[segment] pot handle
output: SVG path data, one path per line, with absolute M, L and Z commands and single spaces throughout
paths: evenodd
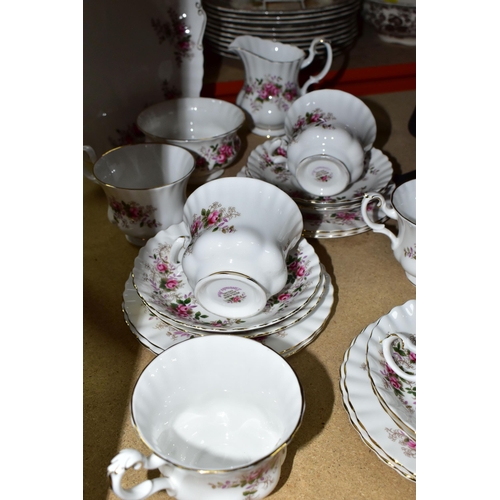
M 88 156 L 93 166 L 95 164 L 97 160 L 97 156 L 94 150 L 91 146 L 85 145 L 83 145 L 83 150 Z M 87 165 L 85 161 L 84 160 L 83 167 L 83 173 L 85 177 L 86 177 L 93 182 L 97 184 L 98 184 L 98 182 L 88 165 Z
M 307 67 L 312 62 L 316 55 L 315 46 L 321 43 L 325 46 L 327 53 L 327 60 L 321 72 L 316 75 L 311 76 L 299 90 L 299 95 L 304 95 L 311 84 L 315 84 L 322 80 L 331 68 L 333 58 L 331 46 L 329 42 L 319 37 L 313 39 L 309 48 L 309 54 L 307 58 L 302 62 L 300 69 Z
M 110 480 L 111 488 L 116 495 L 123 500 L 142 500 L 161 490 L 166 490 L 169 496 L 175 497 L 177 493 L 173 487 L 170 479 L 166 477 L 160 477 L 150 480 L 149 479 L 127 490 L 121 486 L 121 481 L 127 469 L 133 468 L 137 470 L 143 467 L 148 470 L 157 469 L 161 466 L 169 466 L 166 461 L 153 454 L 148 457 L 145 456 L 136 449 L 122 449 L 112 460 L 107 470 L 107 474 Z
M 398 237 L 388 229 L 387 229 L 383 223 L 374 223 L 367 213 L 368 205 L 375 200 L 378 200 L 378 205 L 385 214 L 392 219 L 397 220 L 397 214 L 396 210 L 388 205 L 384 197 L 379 193 L 365 193 L 361 205 L 361 214 L 366 224 L 375 232 L 384 234 L 390 238 L 391 242 L 391 248 L 394 249 L 398 242 Z

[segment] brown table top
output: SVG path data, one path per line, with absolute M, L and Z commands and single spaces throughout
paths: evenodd
M 345 238 L 309 240 L 332 279 L 335 294 L 332 314 L 324 330 L 314 343 L 287 359 L 299 376 L 305 392 L 306 408 L 303 424 L 290 446 L 278 486 L 269 498 L 276 500 L 333 500 L 367 498 L 371 500 L 411 498 L 416 497 L 416 484 L 404 478 L 381 461 L 363 441 L 350 422 L 342 403 L 342 395 L 339 387 L 340 369 L 344 354 L 351 342 L 365 327 L 396 306 L 416 297 L 416 289 L 408 280 L 392 253 L 389 237 L 369 232 Z M 121 448 L 131 447 L 149 455 L 130 423 L 129 402 L 133 386 L 140 372 L 155 355 L 139 343 L 124 322 L 121 307 L 124 285 L 132 269 L 138 248 L 128 243 L 119 229 L 108 222 L 106 198 L 100 187 L 84 178 L 83 182 L 84 244 L 83 303 L 84 385 L 84 498 L 90 500 L 118 498 L 110 491 L 106 473 L 107 465 Z M 407 130 L 408 121 L 415 106 L 416 92 L 410 91 L 362 98 L 375 114 L 378 129 L 376 146 L 392 159 L 395 174 L 408 173 L 416 169 L 415 139 Z M 243 131 L 242 136 L 245 148 L 238 162 L 226 170 L 224 176 L 234 176 L 245 164 L 249 153 L 266 139 Z M 123 484 L 128 487 L 155 474 L 147 471 L 129 471 Z M 170 498 L 164 491 L 151 496 L 157 500 Z

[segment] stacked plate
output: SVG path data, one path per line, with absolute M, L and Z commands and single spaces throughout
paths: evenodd
M 356 235 L 371 230 L 363 218 L 361 212 L 361 204 L 364 194 L 368 192 L 380 192 L 388 199 L 396 186 L 391 182 L 393 174 L 393 167 L 387 156 L 374 147 L 366 153 L 364 174 L 361 179 L 353 183 L 344 191 L 332 197 L 318 197 L 305 192 L 300 186 L 293 175 L 282 161 L 282 157 L 286 157 L 288 141 L 284 136 L 277 139 L 269 140 L 255 148 L 248 157 L 247 164 L 237 175 L 260 179 L 275 185 L 284 191 L 295 200 L 303 215 L 304 223 L 304 236 L 316 238 L 338 238 Z M 369 206 L 373 222 L 383 222 L 388 219 L 377 207 L 375 203 Z
M 180 264 L 169 262 L 170 249 L 177 236 L 174 225 L 150 239 L 137 255 L 131 275 L 125 285 L 122 305 L 125 321 L 141 343 L 157 354 L 176 343 L 197 336 L 225 333 L 244 336 L 261 342 L 286 357 L 299 351 L 316 339 L 323 330 L 330 315 L 333 302 L 333 288 L 330 277 L 326 272 L 312 246 L 303 237 L 287 257 L 288 281 L 283 289 L 269 299 L 264 310 L 257 315 L 243 319 L 230 319 L 218 316 L 204 309 L 197 301 Z
M 408 334 L 416 344 L 416 300 L 412 300 L 394 308 L 376 322 L 366 327 L 354 340 L 345 354 L 340 373 L 340 386 L 343 398 L 343 403 L 352 424 L 368 447 L 374 451 L 380 459 L 403 476 L 412 481 L 416 481 L 416 384 L 402 380 L 387 365 L 383 356 L 380 342 L 390 333 L 400 332 Z M 391 353 L 397 365 L 405 371 L 410 373 L 416 365 L 416 360 L 401 344 L 401 340 L 395 340 L 391 347 Z
M 308 49 L 312 39 L 316 37 L 322 37 L 329 41 L 332 47 L 333 55 L 337 55 L 351 47 L 358 33 L 358 16 L 361 5 L 361 0 L 304 0 L 304 9 L 299 1 L 282 2 L 267 2 L 247 0 L 203 0 L 203 7 L 207 15 L 207 22 L 204 39 L 214 52 L 226 57 L 237 58 L 238 56 L 228 50 L 228 46 L 235 37 L 242 35 L 252 35 L 298 46 L 304 50 Z

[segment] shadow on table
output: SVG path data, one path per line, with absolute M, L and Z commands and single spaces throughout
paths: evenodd
M 296 452 L 303 447 L 323 430 L 332 413 L 334 404 L 334 393 L 332 381 L 326 369 L 312 353 L 306 349 L 289 359 L 290 363 L 294 369 L 303 387 L 306 406 L 302 423 L 295 437 L 289 445 L 286 458 L 283 464 L 280 479 L 275 491 L 280 489 L 287 481 L 291 472 Z

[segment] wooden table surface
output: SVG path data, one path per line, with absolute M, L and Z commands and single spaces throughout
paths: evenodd
M 395 500 L 415 498 L 417 484 L 404 478 L 381 461 L 363 441 L 350 422 L 342 403 L 342 395 L 339 387 L 340 369 L 344 354 L 351 342 L 363 329 L 396 306 L 416 297 L 416 288 L 409 282 L 391 250 L 389 237 L 369 232 L 345 238 L 309 240 L 332 279 L 334 290 L 334 303 L 330 319 L 318 339 L 288 360 L 299 376 L 305 392 L 306 408 L 303 424 L 290 446 L 278 486 L 269 498 L 276 500 L 337 500 L 346 499 Z M 128 243 L 118 228 L 110 224 L 106 216 L 107 205 L 104 193 L 100 187 L 83 178 L 84 229 L 84 329 L 84 498 L 88 500 L 117 499 L 110 490 L 106 474 L 108 464 L 120 449 L 130 447 L 149 454 L 131 426 L 129 407 L 131 391 L 140 371 L 156 356 L 139 343 L 124 322 L 121 307 L 124 285 L 139 249 Z M 374 113 L 378 129 L 375 146 L 390 157 L 396 176 L 416 171 L 416 139 L 408 132 L 408 121 L 415 107 L 416 91 L 369 96 L 362 99 Z M 244 147 L 237 163 L 225 171 L 225 176 L 234 176 L 246 162 L 249 153 L 266 139 L 242 130 Z M 123 484 L 128 487 L 154 474 L 143 471 L 129 471 Z M 171 498 L 161 491 L 151 497 L 159 500 Z

